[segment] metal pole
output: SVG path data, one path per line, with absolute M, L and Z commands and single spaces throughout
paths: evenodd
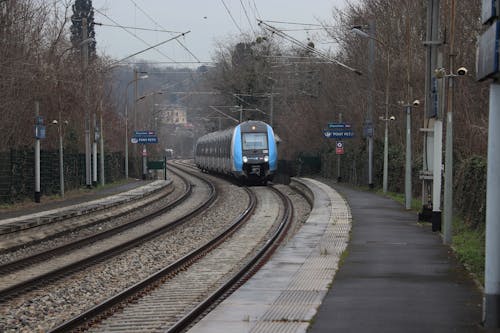
M 368 131 L 367 135 L 368 147 L 368 185 L 370 189 L 374 188 L 373 179 L 373 137 L 374 133 L 373 128 L 373 98 L 374 82 L 373 78 L 374 58 L 375 41 L 373 38 L 369 38 L 369 66 L 368 70 L 369 74 L 369 84 L 370 86 L 368 96 L 368 102 L 367 123 Z M 370 19 L 369 24 L 370 36 L 375 36 L 375 23 L 373 19 Z
M 337 154 L 337 182 L 341 182 L 341 155 L 339 154 Z M 339 113 L 339 123 L 342 123 L 342 113 Z
M 388 132 L 389 110 L 388 112 L 389 106 L 389 81 L 390 63 L 389 52 L 386 46 L 385 52 L 386 51 L 387 62 L 386 67 L 386 80 L 385 103 L 385 122 L 384 145 L 384 155 L 383 176 L 383 192 L 387 194 L 388 184 Z
M 60 178 L 60 194 L 63 199 L 65 195 L 64 180 L 64 169 L 63 148 L 63 132 L 62 134 L 63 129 L 63 125 L 61 121 L 61 114 L 59 111 L 59 121 L 58 125 L 59 139 L 59 158 Z
M 453 128 L 452 117 L 454 97 L 454 56 L 455 58 L 454 49 L 455 17 L 455 0 L 451 0 L 450 21 L 449 68 L 450 74 L 448 78 L 447 111 L 446 141 L 445 160 L 444 202 L 443 205 L 444 218 L 443 225 L 443 240 L 444 244 L 452 244 L 452 230 L 453 208 Z
M 90 123 L 88 105 L 88 87 L 87 78 L 88 56 L 88 44 L 86 41 L 88 37 L 87 24 L 87 19 L 82 17 L 82 54 L 83 64 L 84 86 L 84 97 L 85 121 L 85 154 L 86 188 L 92 188 L 91 177 L 91 168 L 90 135 Z
M 273 94 L 272 90 L 272 86 L 271 86 L 270 103 L 270 126 L 273 127 L 273 121 L 274 105 Z
M 96 115 L 94 112 L 93 116 L 94 128 L 94 138 L 92 146 L 92 152 L 93 156 L 92 163 L 93 161 L 92 176 L 92 185 L 95 186 L 97 185 L 97 137 L 98 133 Z
M 483 308 L 483 323 L 486 328 L 496 328 L 500 327 L 500 225 L 500 205 L 498 204 L 500 196 L 500 131 L 497 130 L 500 128 L 500 85 L 496 82 L 490 85 L 489 112 L 488 148 L 487 179 L 486 218 L 486 229 L 485 236 L 486 240 L 485 257 L 485 286 Z
M 412 195 L 412 167 L 411 144 L 411 106 L 406 104 L 406 152 L 405 175 L 405 209 L 409 210 L 411 209 Z
M 143 175 L 142 179 L 145 180 L 147 179 L 147 149 L 145 143 L 143 146 L 142 156 L 143 160 Z
M 36 136 L 35 145 L 35 189 L 34 198 L 36 203 L 40 203 L 41 194 L 40 189 L 40 140 L 39 135 Z M 35 100 L 35 113 L 36 119 L 38 118 L 39 114 L 39 102 Z M 39 125 L 37 122 L 37 126 Z
M 240 110 L 240 123 L 242 123 L 243 119 L 242 121 L 243 117 L 243 106 L 241 105 L 239 106 Z
M 127 95 L 126 93 L 125 108 L 125 179 L 127 180 L 129 177 L 129 165 L 128 156 L 129 158 L 128 143 L 128 104 Z
M 105 163 L 104 146 L 103 124 L 103 114 L 102 101 L 100 104 L 100 127 L 99 125 L 100 131 L 100 138 L 99 136 L 100 142 L 100 157 L 101 155 L 100 164 L 100 180 L 101 186 L 105 186 L 105 172 L 104 167 Z

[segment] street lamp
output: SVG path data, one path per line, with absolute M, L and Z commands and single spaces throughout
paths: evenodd
M 445 151 L 444 194 L 443 208 L 444 218 L 444 223 L 443 242 L 446 244 L 451 244 L 452 238 L 452 224 L 453 202 L 453 124 L 452 120 L 453 112 L 454 90 L 454 78 L 458 76 L 463 76 L 467 74 L 468 70 L 464 67 L 458 68 L 456 73 L 452 72 L 453 68 L 452 63 L 450 65 L 451 69 L 448 75 L 445 68 L 440 68 L 435 70 L 435 77 L 438 79 L 447 79 L 448 83 L 447 96 L 447 117 Z M 440 226 L 433 226 L 433 231 L 440 230 Z
M 384 119 L 388 119 L 389 101 L 389 79 L 390 65 L 389 50 L 386 44 L 378 39 L 361 30 L 359 26 L 354 26 L 351 30 L 355 33 L 362 37 L 367 38 L 376 42 L 383 48 L 386 53 L 386 74 L 385 97 L 385 115 Z M 388 127 L 387 120 L 385 124 L 384 147 L 384 155 L 383 178 L 383 192 L 386 193 L 387 192 L 388 170 Z
M 406 144 L 405 179 L 405 209 L 409 210 L 411 209 L 412 195 L 412 163 L 411 140 L 411 111 L 412 107 L 416 107 L 420 105 L 420 101 L 417 99 L 411 104 L 404 104 L 406 112 Z
M 128 89 L 130 85 L 131 84 L 138 81 L 139 80 L 148 78 L 148 75 L 143 75 L 133 79 L 133 80 L 127 83 L 125 91 L 125 179 L 128 179 L 129 173 L 129 166 L 128 168 L 129 162 L 128 164 L 129 156 L 128 145 L 129 141 L 128 138 Z M 146 72 L 142 72 L 140 73 L 147 74 Z

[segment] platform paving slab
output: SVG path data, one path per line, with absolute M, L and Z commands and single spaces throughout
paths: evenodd
M 315 202 L 308 220 L 291 240 L 276 252 L 268 262 L 246 283 L 211 312 L 189 331 L 190 333 L 249 332 L 284 332 L 306 332 L 307 328 L 314 317 L 322 299 L 325 295 L 337 269 L 341 254 L 347 245 L 351 221 L 349 208 L 344 200 L 333 189 L 312 179 L 300 179 L 314 192 Z

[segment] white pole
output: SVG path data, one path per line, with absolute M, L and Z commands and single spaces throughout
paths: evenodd
M 411 209 L 412 195 L 412 168 L 411 135 L 411 106 L 407 104 L 406 109 L 406 152 L 405 175 L 405 209 L 409 210 Z
M 96 118 L 96 114 L 94 112 L 93 116 L 94 124 L 94 138 L 92 147 L 93 159 L 93 165 L 92 172 L 93 170 L 92 178 L 92 182 L 93 186 L 97 186 L 97 163 L 98 165 L 97 156 L 97 136 L 98 134 Z
M 59 157 L 60 177 L 60 193 L 62 198 L 64 198 L 65 194 L 64 183 L 64 168 L 63 147 L 63 135 L 62 131 L 63 131 L 61 120 L 61 117 L 59 117 L 58 132 L 59 130 Z
M 337 182 L 341 182 L 341 155 L 339 154 L 337 154 Z M 342 123 L 342 113 L 339 113 L 339 123 Z
M 88 105 L 88 83 L 87 78 L 88 56 L 88 44 L 86 41 L 88 37 L 87 22 L 87 18 L 82 18 L 82 58 L 83 62 L 84 82 L 84 105 L 85 113 L 84 111 L 85 133 L 85 159 L 86 181 L 86 188 L 92 188 L 91 171 L 91 158 L 90 135 L 90 119 Z
M 434 123 L 433 142 L 434 147 L 433 166 L 433 179 L 432 210 L 432 231 L 441 231 L 441 199 L 442 171 L 441 173 L 442 165 L 442 133 L 443 127 L 441 119 L 436 119 Z
M 489 114 L 488 149 L 486 215 L 486 243 L 485 278 L 485 285 L 483 315 L 483 321 L 486 328 L 496 328 L 500 327 L 500 222 L 500 207 L 499 203 L 500 193 L 500 130 L 500 87 L 499 83 L 491 83 L 490 88 Z
M 40 203 L 40 199 L 41 195 L 40 190 L 40 142 L 39 135 L 36 136 L 35 147 L 35 189 L 34 198 L 36 203 Z M 39 102 L 35 100 L 35 115 L 37 119 L 39 115 Z M 40 125 L 37 120 L 37 126 Z
M 104 165 L 105 160 L 104 149 L 103 126 L 102 107 L 102 102 L 101 105 L 100 124 L 100 153 L 101 157 L 100 162 L 100 180 L 101 186 L 105 186 L 105 174 Z

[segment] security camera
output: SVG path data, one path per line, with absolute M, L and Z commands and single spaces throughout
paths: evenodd
M 52 123 L 52 124 L 57 125 L 58 123 L 58 121 L 57 120 L 53 120 Z
M 417 99 L 413 101 L 413 106 L 415 106 L 415 107 L 420 105 L 420 101 Z
M 468 70 L 464 67 L 460 67 L 459 69 L 458 67 L 457 74 L 461 76 L 462 76 L 467 74 L 468 72 Z
M 395 116 L 390 116 L 389 120 L 390 119 L 392 121 L 396 119 Z

